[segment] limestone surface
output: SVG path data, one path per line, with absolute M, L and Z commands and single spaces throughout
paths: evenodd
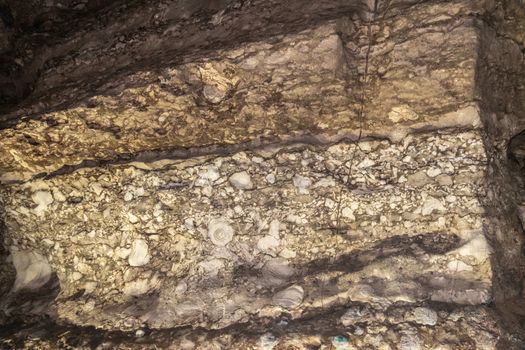
M 0 0 L 0 349 L 339 349 L 422 350 L 525 349 L 525 342 L 525 35 L 525 7 L 522 0 L 373 0 L 216 0 L 115 0 Z

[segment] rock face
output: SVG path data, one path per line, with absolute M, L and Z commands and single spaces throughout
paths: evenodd
M 0 294 L 1 345 L 10 348 L 87 348 L 246 349 L 250 348 L 521 349 L 525 347 L 523 280 L 525 266 L 523 238 L 525 197 L 522 169 L 525 159 L 525 105 L 524 12 L 519 1 L 278 1 L 114 1 L 0 1 L 0 68 L 0 221 Z M 41 293 L 57 279 L 54 295 Z

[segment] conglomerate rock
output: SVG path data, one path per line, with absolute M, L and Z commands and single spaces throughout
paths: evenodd
M 117 1 L 112 4 L 93 1 L 47 1 L 40 11 L 24 13 L 41 2 L 4 2 L 10 11 L 0 23 L 0 52 L 6 52 L 2 65 L 0 133 L 0 203 L 2 247 L 0 318 L 0 344 L 6 348 L 335 349 L 524 349 L 525 296 L 523 297 L 525 196 L 522 171 L 525 160 L 525 71 L 522 2 L 518 1 L 234 1 Z

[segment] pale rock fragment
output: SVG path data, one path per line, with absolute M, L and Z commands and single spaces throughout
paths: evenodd
M 467 305 L 471 305 L 486 304 L 491 300 L 491 296 L 488 290 L 484 289 L 464 289 L 460 290 L 452 289 L 439 289 L 441 290 L 436 290 L 431 293 L 431 300 L 441 302 L 459 304 Z
M 205 85 L 203 89 L 203 95 L 205 99 L 209 102 L 213 104 L 217 104 L 224 100 L 227 95 L 228 89 L 221 86 L 215 85 Z
M 280 221 L 276 219 L 273 219 L 270 223 L 268 233 L 268 235 L 278 238 L 279 236 L 280 225 Z
M 356 219 L 354 213 L 354 212 L 351 208 L 347 207 L 344 207 L 341 211 L 342 218 L 343 217 L 348 219 L 351 221 L 355 221 Z
M 291 250 L 287 248 L 284 248 L 279 254 L 280 257 L 287 259 L 291 259 L 296 257 L 296 252 Z
M 357 166 L 357 168 L 363 169 L 371 167 L 375 165 L 376 163 L 372 160 L 368 158 L 366 158 L 360 162 Z
M 463 245 L 450 253 L 452 254 L 456 253 L 462 256 L 469 256 L 475 258 L 478 263 L 481 263 L 489 258 L 491 251 L 490 247 L 484 235 L 480 231 L 480 233 Z
M 273 296 L 273 300 L 274 304 L 280 306 L 284 308 L 291 309 L 298 307 L 302 303 L 304 296 L 304 290 L 301 286 L 297 285 L 293 285 L 277 293 Z
M 12 260 L 16 273 L 16 279 L 13 287 L 13 291 L 24 289 L 29 289 L 33 290 L 41 287 L 47 283 L 51 277 L 52 271 L 47 259 L 38 252 L 22 250 L 18 250 L 12 247 L 11 252 Z
M 128 259 L 129 265 L 136 267 L 146 265 L 150 260 L 149 248 L 147 242 L 142 239 L 136 239 L 132 244 L 131 250 Z
M 209 259 L 211 260 L 206 260 L 199 263 L 199 265 L 205 272 L 209 277 L 216 277 L 221 269 L 224 267 L 224 262 L 220 259 Z
M 279 239 L 273 236 L 269 235 L 268 235 L 259 239 L 257 243 L 257 248 L 261 251 L 268 251 L 273 250 L 279 247 L 280 243 Z
M 128 212 L 127 215 L 128 219 L 130 223 L 134 224 L 139 222 L 139 218 L 137 216 L 130 212 Z
M 320 67 L 328 70 L 332 72 L 336 73 L 342 68 L 344 53 L 343 44 L 341 39 L 339 35 L 335 34 L 331 34 L 320 42 L 317 47 L 314 48 L 312 52 L 318 57 L 321 58 Z
M 308 192 L 308 188 L 312 185 L 312 181 L 310 178 L 306 177 L 296 174 L 293 178 L 293 183 L 296 188 L 298 188 L 299 192 L 300 193 L 307 194 Z
M 96 182 L 92 183 L 91 183 L 90 187 L 91 187 L 93 191 L 96 195 L 100 195 L 102 193 L 103 189 L 100 183 Z
M 220 174 L 219 169 L 215 166 L 207 166 L 199 171 L 198 174 L 200 180 L 208 181 L 209 182 L 213 182 L 219 179 L 220 178 Z
M 213 244 L 219 246 L 226 246 L 233 238 L 234 233 L 234 229 L 229 225 L 226 219 L 221 217 L 222 218 L 216 218 L 211 220 L 208 224 L 208 236 Z
M 436 325 L 438 320 L 438 316 L 436 312 L 430 308 L 422 307 L 418 307 L 408 312 L 405 316 L 405 319 L 419 324 L 432 326 Z
M 472 271 L 473 269 L 473 267 L 467 264 L 460 260 L 453 260 L 449 262 L 448 261 L 447 267 L 450 271 L 459 272 L 468 271 Z
M 249 190 L 253 188 L 253 184 L 250 175 L 245 171 L 241 171 L 243 172 L 237 172 L 230 176 L 229 181 L 231 185 L 240 190 Z
M 427 175 L 432 178 L 436 177 L 442 173 L 441 169 L 437 168 L 431 168 L 426 171 L 426 173 Z
M 295 274 L 295 270 L 289 263 L 286 259 L 280 258 L 274 258 L 268 261 L 267 261 L 262 270 L 263 277 L 263 281 L 265 285 L 277 285 L 281 284 L 285 282 Z
M 297 225 L 304 225 L 308 223 L 308 220 L 296 214 L 288 214 L 286 218 L 286 221 Z
M 400 350 L 421 350 L 423 349 L 421 339 L 414 333 L 409 333 L 401 336 L 400 342 L 398 346 Z
M 137 296 L 142 295 L 147 293 L 157 286 L 159 281 L 157 276 L 153 276 L 151 279 L 145 278 L 141 278 L 128 282 L 124 284 L 123 293 L 130 296 Z
M 175 288 L 175 293 L 179 295 L 181 295 L 185 293 L 187 291 L 188 287 L 187 283 L 184 281 L 182 281 L 178 283 Z
M 88 281 L 83 284 L 84 293 L 87 295 L 88 294 L 90 294 L 94 292 L 97 286 L 97 282 L 92 281 Z
M 71 274 L 71 278 L 73 281 L 77 281 L 79 280 L 83 277 L 82 273 L 78 272 L 79 271 L 75 271 Z
M 431 214 L 435 211 L 437 211 L 444 212 L 446 209 L 441 202 L 441 201 L 431 196 L 428 196 L 423 203 L 422 207 L 421 208 L 421 214 L 425 216 Z
M 194 230 L 195 228 L 194 222 L 193 218 L 186 218 L 184 221 L 184 227 L 189 230 Z
M 141 197 L 146 195 L 145 189 L 143 187 L 139 187 L 134 190 L 134 195 L 138 197 Z
M 271 173 L 267 175 L 266 176 L 265 178 L 268 183 L 273 184 L 275 183 L 276 179 L 275 174 Z
M 435 179 L 441 187 L 442 186 L 449 186 L 453 185 L 453 180 L 451 176 L 444 174 L 440 174 L 442 175 L 438 175 Z
M 54 199 L 58 202 L 65 202 L 67 199 L 65 195 L 57 188 L 53 188 L 53 191 L 52 189 Z
M 335 180 L 331 177 L 327 177 L 319 180 L 314 186 L 315 188 L 322 187 L 332 187 L 336 186 L 336 184 Z
M 447 195 L 445 198 L 446 201 L 450 203 L 455 203 L 457 201 L 457 197 L 454 195 Z
M 275 348 L 279 342 L 275 335 L 274 335 L 270 333 L 264 333 L 259 339 L 259 348 L 262 350 L 271 350 Z
M 131 253 L 131 249 L 127 248 L 118 247 L 115 251 L 116 255 L 120 258 L 122 259 L 126 259 L 130 254 Z
M 392 108 L 390 112 L 388 114 L 389 119 L 393 122 L 396 123 L 402 121 L 412 120 L 416 120 L 419 118 L 418 114 L 414 111 L 407 105 L 400 105 L 402 106 L 397 106 Z
M 37 206 L 34 210 L 38 213 L 42 213 L 42 212 L 46 211 L 48 206 L 53 203 L 54 200 L 52 194 L 48 191 L 36 191 L 31 197 L 32 199 Z

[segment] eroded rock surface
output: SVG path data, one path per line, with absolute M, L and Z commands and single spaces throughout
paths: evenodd
M 45 2 L 44 10 L 24 14 L 25 8 L 43 4 L 4 2 L 10 12 L 0 27 L 0 52 L 5 52 L 1 99 L 6 102 L 0 120 L 0 207 L 4 265 L 0 270 L 2 300 L 0 342 L 7 348 L 53 348 L 282 349 L 524 349 L 523 240 L 525 193 L 521 176 L 525 157 L 523 88 L 525 69 L 520 1 L 292 1 L 143 1 L 106 3 L 91 1 Z

